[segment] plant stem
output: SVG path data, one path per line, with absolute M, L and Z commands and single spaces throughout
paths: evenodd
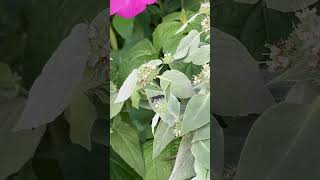
M 158 2 L 159 7 L 161 11 L 161 15 L 163 16 L 167 13 L 166 12 L 163 2 L 160 0 L 156 1 Z
M 184 9 L 184 0 L 181 0 L 181 9 Z
M 112 26 L 110 26 L 110 44 L 112 49 L 116 51 L 118 50 L 118 45 L 116 36 L 113 30 Z

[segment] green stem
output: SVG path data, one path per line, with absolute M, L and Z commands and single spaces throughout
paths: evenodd
M 118 50 L 118 45 L 116 36 L 114 31 L 113 30 L 113 29 L 110 25 L 110 44 L 112 49 L 116 51 Z
M 181 9 L 184 9 L 184 0 L 181 0 Z
M 166 12 L 163 2 L 160 0 L 157 1 L 160 9 L 163 16 L 167 13 Z

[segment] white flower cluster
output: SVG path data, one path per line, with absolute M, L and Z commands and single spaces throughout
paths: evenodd
M 295 16 L 299 18 L 300 23 L 295 26 L 293 31 L 290 35 L 288 39 L 284 41 L 277 45 L 267 45 L 271 52 L 269 56 L 272 61 L 267 63 L 270 72 L 275 72 L 282 71 L 295 65 L 300 62 L 307 63 L 311 70 L 319 67 L 320 55 L 320 16 L 316 15 L 316 11 L 315 7 L 314 9 L 305 9 L 300 12 L 296 12 Z
M 210 15 L 210 2 L 208 1 L 204 1 L 203 3 L 202 1 L 199 12 L 201 14 L 205 14 Z
M 209 33 L 210 31 L 210 16 L 206 15 L 208 16 L 205 16 L 205 17 L 202 21 L 201 23 L 202 29 L 204 32 Z
M 143 64 L 138 70 L 138 85 L 142 87 L 144 87 L 153 81 L 156 77 L 158 73 L 158 71 L 157 67 L 149 63 L 145 63 L 147 64 Z
M 209 64 L 205 64 L 204 66 L 203 64 L 203 68 L 201 72 L 196 76 L 194 76 L 193 83 L 195 85 L 201 84 L 204 83 L 210 83 L 210 68 Z
M 175 136 L 176 137 L 180 137 L 182 134 L 181 130 L 182 128 L 182 122 L 180 118 L 179 118 L 177 119 L 176 120 L 175 127 L 173 131 L 173 132 Z
M 170 64 L 174 59 L 174 58 L 171 53 L 165 53 L 163 58 L 162 59 L 163 63 L 166 64 Z

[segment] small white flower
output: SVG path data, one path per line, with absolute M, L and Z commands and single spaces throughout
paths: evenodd
M 211 17 L 207 16 L 202 20 L 201 24 L 203 32 L 204 30 L 206 33 L 210 32 L 210 18 Z

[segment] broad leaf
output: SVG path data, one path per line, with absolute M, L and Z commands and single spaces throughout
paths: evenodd
M 215 93 L 211 96 L 214 100 L 212 105 L 214 113 L 221 115 L 233 116 L 242 115 L 246 115 L 252 113 L 260 113 L 270 106 L 274 104 L 274 100 L 268 89 L 264 86 L 262 77 L 259 69 L 253 58 L 241 44 L 238 40 L 216 29 L 212 29 L 214 38 L 213 47 L 213 72 L 214 76 L 213 81 L 213 90 Z
M 184 58 L 187 54 L 192 52 L 199 48 L 198 47 L 200 43 L 200 33 L 195 30 L 191 30 L 188 35 L 181 40 L 178 47 L 177 48 L 175 53 L 174 56 L 175 59 L 179 59 Z
M 43 69 L 41 75 L 36 80 L 31 88 L 26 106 L 15 128 L 17 130 L 35 128 L 50 122 L 54 121 L 55 118 L 63 112 L 66 107 L 70 104 L 73 94 L 80 82 L 85 68 L 88 56 L 89 43 L 87 31 L 88 27 L 86 24 L 80 24 L 74 27 L 70 35 L 64 40 L 61 43 L 57 50 L 53 54 Z
M 113 26 L 118 33 L 125 39 L 126 39 L 130 38 L 133 32 L 134 20 L 135 20 L 134 18 L 130 19 L 126 19 L 119 16 L 114 16 L 112 23 L 113 23 Z
M 204 140 L 198 141 L 192 144 L 191 151 L 193 155 L 195 158 L 195 160 L 199 162 L 199 164 L 207 169 L 210 169 L 210 140 L 208 139 L 206 140 Z
M 76 93 L 75 94 L 71 104 L 66 113 L 67 114 L 66 118 L 70 125 L 70 136 L 71 140 L 73 143 L 77 143 L 81 145 L 89 150 L 91 150 L 91 131 L 95 121 L 97 117 L 96 107 L 92 104 L 88 96 L 82 92 L 80 91 Z
M 116 99 L 114 103 L 119 103 L 123 102 L 129 98 L 131 98 L 130 97 L 134 91 L 136 87 L 138 78 L 138 70 L 136 69 L 135 68 L 127 78 L 119 90 L 119 92 Z
M 319 154 L 320 148 L 320 144 L 318 139 L 320 123 L 319 121 L 320 113 L 320 100 L 318 97 L 312 105 L 305 105 L 289 103 L 282 103 L 271 108 L 261 115 L 253 126 L 249 134 L 242 152 L 236 177 L 236 180 L 253 180 L 260 179 L 264 180 L 269 179 L 276 180 L 291 179 L 289 180 L 312 179 L 317 179 L 320 175 L 318 168 L 320 165 Z
M 193 136 L 192 134 L 187 134 L 189 135 L 184 136 L 181 141 L 180 144 L 178 151 L 178 154 L 177 154 L 175 163 L 174 168 L 171 175 L 170 176 L 169 180 L 187 179 L 192 177 L 195 176 L 195 172 L 193 166 L 195 161 L 193 156 L 191 152 L 191 148 L 192 144 L 191 143 Z
M 156 130 L 156 132 L 154 136 L 153 149 L 153 158 L 156 158 L 166 147 L 169 143 L 175 139 L 175 136 L 173 132 L 174 128 L 172 127 L 170 127 L 165 123 L 161 121 L 160 122 Z
M 17 98 L 12 100 L 5 103 L 1 103 L 0 106 L 0 157 L 1 161 L 0 166 L 0 180 L 4 180 L 11 174 L 15 173 L 23 167 L 26 162 L 32 158 L 44 133 L 46 128 L 42 126 L 33 130 L 24 130 L 17 132 L 13 131 L 14 126 L 20 115 L 22 111 L 26 101 L 24 98 Z
M 124 161 L 130 166 L 142 177 L 143 177 L 145 172 L 144 165 L 144 160 L 142 156 L 142 151 L 141 149 L 138 135 L 135 129 L 134 129 L 129 125 L 122 121 L 120 116 L 117 116 L 114 121 L 112 127 L 110 137 L 111 142 L 110 140 L 111 145 L 115 152 L 117 152 Z
M 173 163 L 174 159 L 171 158 L 174 157 L 176 149 L 177 149 L 176 144 L 177 143 L 173 142 L 167 146 L 167 147 L 157 158 L 153 158 L 153 148 L 152 141 L 150 142 L 146 142 L 143 147 L 144 151 L 144 156 L 146 169 L 146 173 L 144 179 L 145 180 L 168 180 L 169 177 L 173 168 Z
M 160 84 L 163 90 L 170 82 L 170 92 L 175 96 L 179 98 L 186 98 L 190 97 L 195 94 L 194 90 L 192 86 L 191 82 L 186 75 L 185 76 L 182 72 L 175 70 L 167 70 L 159 77 L 160 79 Z
M 210 94 L 202 95 L 203 94 L 200 94 L 193 96 L 188 103 L 185 111 L 182 123 L 182 134 L 185 134 L 189 132 L 197 129 L 209 123 L 210 119 Z

